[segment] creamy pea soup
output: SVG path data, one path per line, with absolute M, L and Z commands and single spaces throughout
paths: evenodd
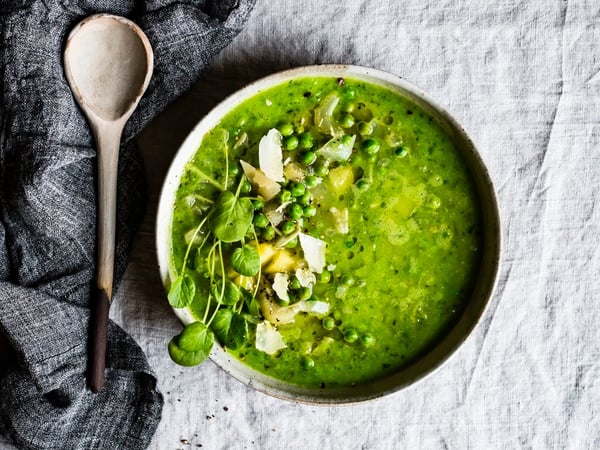
M 188 366 L 204 360 L 214 339 L 245 364 L 269 376 L 304 387 L 350 386 L 381 378 L 410 364 L 439 341 L 459 316 L 469 298 L 480 256 L 481 220 L 477 198 L 469 171 L 448 135 L 430 114 L 400 95 L 382 87 L 347 78 L 312 77 L 296 79 L 256 94 L 232 110 L 204 137 L 194 157 L 188 162 L 176 195 L 171 236 L 173 277 L 169 297 L 172 306 L 188 308 L 197 321 L 173 339 L 169 349 L 174 360 Z

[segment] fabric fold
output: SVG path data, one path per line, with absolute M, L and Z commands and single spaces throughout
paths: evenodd
M 0 432 L 10 437 L 18 447 L 29 449 L 141 449 L 148 446 L 160 419 L 163 402 L 156 379 L 140 347 L 117 324 L 109 323 L 105 386 L 99 394 L 92 394 L 86 385 L 89 317 L 89 304 L 94 283 L 96 235 L 95 150 L 89 128 L 70 91 L 62 70 L 63 42 L 73 26 L 88 15 L 103 12 L 124 15 L 136 22 L 147 34 L 155 53 L 154 75 L 146 93 L 124 132 L 119 162 L 119 169 L 115 287 L 124 273 L 130 244 L 145 209 L 142 163 L 133 143 L 134 136 L 171 102 L 196 82 L 204 68 L 238 33 L 251 12 L 255 0 L 161 1 L 23 1 L 0 6 L 0 88 L 0 327 L 0 336 L 5 335 L 18 359 L 0 371 Z

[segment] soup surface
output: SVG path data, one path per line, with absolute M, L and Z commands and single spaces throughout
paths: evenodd
M 481 234 L 480 213 L 470 174 L 453 143 L 434 118 L 411 101 L 390 90 L 357 80 L 320 77 L 295 79 L 255 95 L 232 110 L 203 139 L 194 157 L 187 165 L 176 195 L 171 238 L 173 272 L 188 289 L 188 301 L 170 303 L 188 308 L 234 356 L 262 373 L 302 387 L 349 386 L 379 378 L 405 367 L 434 345 L 457 319 L 469 297 L 478 265 Z M 217 223 L 224 210 L 235 213 L 224 222 Z M 227 231 L 242 227 L 234 237 Z

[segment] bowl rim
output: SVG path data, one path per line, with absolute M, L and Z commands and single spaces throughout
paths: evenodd
M 496 288 L 500 271 L 500 260 L 502 245 L 502 231 L 497 194 L 487 168 L 474 142 L 454 117 L 437 101 L 419 87 L 401 77 L 381 70 L 363 66 L 338 64 L 324 64 L 298 67 L 270 74 L 251 83 L 227 96 L 197 123 L 179 147 L 165 176 L 160 193 L 155 226 L 155 242 L 160 276 L 165 290 L 171 273 L 169 250 L 171 222 L 175 196 L 185 164 L 195 155 L 206 132 L 214 128 L 225 115 L 242 102 L 265 90 L 294 79 L 306 77 L 345 77 L 357 79 L 388 88 L 413 101 L 435 117 L 448 133 L 463 143 L 465 147 L 457 148 L 463 159 L 467 159 L 468 169 L 474 179 L 484 220 L 485 252 L 487 268 L 480 268 L 476 284 L 482 283 L 481 298 L 475 311 L 468 311 L 475 300 L 470 299 L 457 322 L 464 320 L 468 322 L 453 339 L 453 343 L 447 347 L 435 361 L 417 369 L 400 382 L 384 383 L 373 389 L 368 389 L 370 383 L 356 387 L 332 389 L 327 396 L 319 395 L 323 390 L 300 388 L 271 378 L 243 364 L 229 354 L 216 342 L 209 358 L 228 374 L 254 389 L 274 397 L 295 402 L 319 405 L 348 404 L 372 400 L 396 392 L 414 384 L 440 369 L 457 351 L 481 321 Z M 172 308 L 178 318 L 185 324 L 195 320 L 187 309 Z M 419 364 L 432 350 L 430 350 L 400 372 L 406 371 Z M 456 322 L 441 340 L 447 340 L 457 327 Z M 482 204 L 482 193 L 485 197 L 486 205 Z

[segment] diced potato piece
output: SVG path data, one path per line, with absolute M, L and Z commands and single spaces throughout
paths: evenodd
M 303 180 L 305 178 L 306 174 L 302 167 L 298 163 L 292 162 L 285 166 L 284 170 L 284 174 L 287 179 L 298 182 Z
M 298 262 L 296 258 L 286 249 L 281 249 L 275 253 L 270 262 L 265 269 L 265 272 L 268 273 L 289 272 L 296 268 Z
M 275 254 L 277 250 L 269 243 L 265 242 L 258 245 L 258 250 L 261 266 L 263 266 L 271 260 Z
M 393 206 L 393 210 L 399 217 L 404 219 L 408 219 L 418 205 L 414 201 L 407 197 L 403 195 L 398 195 L 397 200 Z
M 354 178 L 352 168 L 350 165 L 342 165 L 333 169 L 329 172 L 328 179 L 331 188 L 337 195 L 341 195 L 347 191 L 354 182 Z

